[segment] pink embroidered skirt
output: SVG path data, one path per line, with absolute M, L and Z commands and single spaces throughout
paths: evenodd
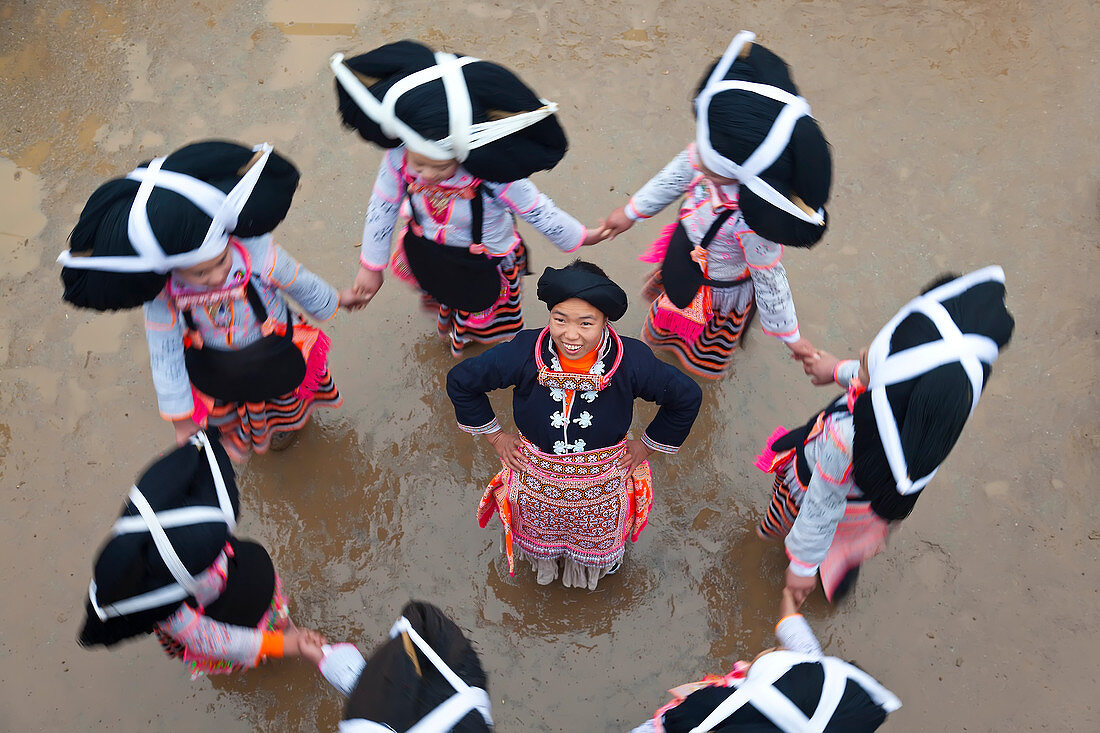
M 611 447 L 562 455 L 544 453 L 524 439 L 522 446 L 526 466 L 520 472 L 504 467 L 492 480 L 483 495 L 478 509 L 479 524 L 484 528 L 495 512 L 499 513 L 503 529 L 510 574 L 514 575 L 515 545 L 535 565 L 540 584 L 552 582 L 559 562 L 563 571 L 563 583 L 594 588 L 597 580 L 622 560 L 627 539 L 636 540 L 645 526 L 652 503 L 652 479 L 648 462 L 644 462 L 632 473 L 614 464 L 625 452 L 625 440 Z

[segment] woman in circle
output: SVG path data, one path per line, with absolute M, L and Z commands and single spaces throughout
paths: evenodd
M 626 313 L 627 295 L 595 265 L 579 260 L 562 269 L 547 268 L 538 283 L 538 298 L 546 303 L 551 315 L 546 328 L 521 331 L 514 339 L 450 369 L 446 386 L 461 430 L 487 437 L 504 465 L 485 490 L 479 509 L 479 523 L 484 527 L 495 512 L 500 513 L 511 575 L 516 553 L 532 561 L 539 584 L 549 584 L 561 574 L 564 586 L 595 588 L 599 579 L 621 564 L 627 537 L 635 541 L 645 525 L 652 500 L 652 482 L 647 459 L 654 451 L 675 454 L 687 437 L 701 404 L 701 391 L 693 380 L 659 359 L 641 341 L 621 336 L 609 325 Z M 486 393 L 513 386 L 513 416 L 518 433 L 503 432 Z M 660 408 L 639 439 L 629 439 L 634 401 L 639 398 L 659 404 Z

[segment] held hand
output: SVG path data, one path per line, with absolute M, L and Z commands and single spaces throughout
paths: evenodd
M 181 420 L 173 420 L 173 424 L 177 446 L 181 447 L 187 443 L 190 438 L 201 430 L 201 427 L 189 417 Z
M 786 585 L 784 592 L 790 592 L 794 603 L 794 610 L 797 611 L 812 591 L 816 588 L 817 582 L 816 574 L 807 577 L 796 575 L 789 567 L 786 572 L 785 581 Z
M 323 656 L 321 648 L 327 643 L 327 639 L 316 630 L 292 628 L 284 631 L 284 642 L 283 657 L 302 656 L 318 664 Z
M 650 456 L 654 452 L 643 441 L 639 440 L 628 439 L 626 442 L 626 450 L 621 458 L 617 462 L 617 466 L 628 468 L 628 473 L 632 473 L 636 468 Z
M 514 470 L 523 470 L 523 464 L 520 437 L 515 434 L 499 431 L 485 436 L 499 456 L 503 464 L 507 467 Z
M 790 588 L 784 587 L 780 604 L 780 619 L 796 614 L 799 610 L 799 605 L 796 601 L 793 593 Z
M 324 657 L 323 647 L 327 644 L 327 639 L 316 631 L 308 630 L 301 630 L 302 635 L 299 641 L 299 648 L 301 657 L 318 666 Z
M 365 298 L 364 305 L 370 301 L 381 287 L 384 279 L 383 271 L 379 270 L 374 270 L 361 266 L 356 276 L 353 284 L 353 288 L 358 295 Z
M 586 235 L 582 243 L 582 246 L 591 246 L 599 243 L 605 240 L 610 235 L 609 231 L 601 225 L 594 228 L 586 228 Z
M 619 207 L 610 213 L 606 220 L 601 220 L 599 224 L 603 231 L 604 235 L 612 238 L 630 229 L 635 222 L 627 216 L 625 212 L 625 207 Z
M 816 352 L 811 342 L 804 338 L 800 338 L 798 341 L 786 344 L 792 353 L 792 359 L 804 361 L 808 358 L 813 356 Z
M 353 287 L 338 292 L 338 306 L 350 311 L 356 311 L 361 309 L 369 302 L 370 297 L 361 294 Z
M 811 377 L 812 384 L 820 386 L 833 383 L 835 371 L 839 362 L 838 358 L 825 351 L 818 351 L 812 356 L 803 360 L 804 372 Z

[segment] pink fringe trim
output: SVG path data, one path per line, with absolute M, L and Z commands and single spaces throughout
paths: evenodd
M 300 400 L 309 400 L 319 388 L 327 372 L 327 357 L 331 344 L 330 338 L 322 331 L 318 329 L 316 341 L 308 355 L 306 363 L 306 375 L 296 394 Z
M 763 472 L 770 473 L 774 471 L 774 463 L 778 454 L 770 447 L 780 438 L 789 432 L 783 427 L 779 426 L 773 432 L 766 442 L 765 447 L 762 451 L 756 458 L 754 465 Z
M 656 328 L 674 334 L 688 343 L 693 343 L 698 339 L 705 329 L 705 324 L 699 323 L 685 317 L 675 310 L 667 310 L 659 305 L 653 318 L 653 323 Z
M 192 421 L 197 425 L 201 427 L 205 427 L 207 418 L 209 413 L 205 402 L 198 391 L 191 387 L 193 403 L 193 413 L 191 417 Z
M 672 223 L 662 228 L 658 237 L 650 246 L 649 250 L 644 254 L 638 258 L 640 261 L 659 264 L 663 262 L 666 253 L 672 236 L 679 223 Z

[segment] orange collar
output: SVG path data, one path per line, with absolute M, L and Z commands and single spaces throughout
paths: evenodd
M 571 359 L 561 354 L 558 355 L 563 371 L 573 373 L 583 374 L 588 373 L 591 368 L 595 363 L 598 356 L 599 346 L 587 354 L 576 359 Z

